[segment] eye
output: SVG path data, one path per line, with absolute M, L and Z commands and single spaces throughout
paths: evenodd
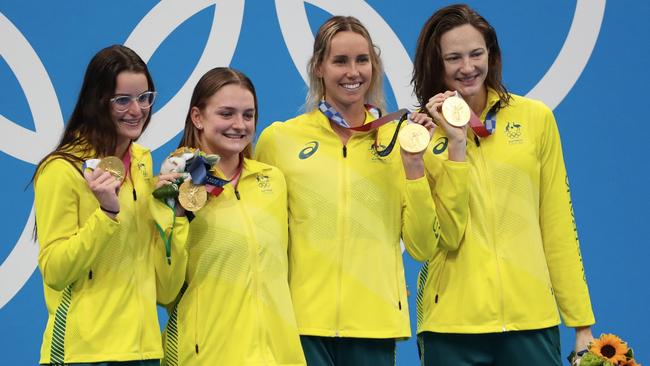
M 219 115 L 225 118 L 229 118 L 232 117 L 233 113 L 230 111 L 229 111 L 225 110 L 227 111 L 222 111 L 218 112 Z
M 479 58 L 484 55 L 484 50 L 479 50 L 472 52 L 470 55 L 470 57 L 475 58 Z
M 367 55 L 362 55 L 357 57 L 357 63 L 366 63 L 370 62 L 370 57 Z
M 118 96 L 114 98 L 113 101 L 116 105 L 122 106 L 126 106 L 130 104 L 131 98 L 132 97 L 126 96 Z
M 345 64 L 347 62 L 347 58 L 343 56 L 336 56 L 338 57 L 334 57 L 332 61 L 335 64 Z
M 454 62 L 459 60 L 460 58 L 460 56 L 458 55 L 451 55 L 446 57 L 443 59 L 447 62 Z
M 137 96 L 137 101 L 138 103 L 143 105 L 146 104 L 151 104 L 153 100 L 154 94 L 153 92 L 145 92 Z
M 249 120 L 247 121 L 253 120 L 255 116 L 254 112 L 247 112 L 243 114 L 244 119 Z

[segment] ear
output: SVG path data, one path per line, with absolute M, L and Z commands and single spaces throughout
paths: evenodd
M 202 130 L 203 129 L 203 125 L 201 119 L 201 111 L 196 107 L 192 107 L 190 113 L 191 119 L 193 124 L 198 130 Z
M 322 67 L 322 62 L 321 64 L 315 67 L 315 75 L 319 78 L 323 78 Z

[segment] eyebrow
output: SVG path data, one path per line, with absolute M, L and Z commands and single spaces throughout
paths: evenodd
M 118 96 L 133 96 L 131 95 L 137 96 L 150 91 L 151 90 L 145 90 L 141 92 L 136 93 L 138 94 L 121 93 L 116 93 L 113 95 Z

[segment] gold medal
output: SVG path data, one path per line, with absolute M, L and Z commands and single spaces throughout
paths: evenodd
M 442 113 L 444 117 L 449 124 L 457 127 L 461 127 L 465 125 L 469 122 L 470 118 L 470 109 L 468 105 L 462 98 L 455 96 L 451 96 L 444 100 L 442 107 Z
M 125 177 L 125 167 L 121 159 L 114 156 L 108 156 L 103 158 L 102 158 L 97 167 L 98 168 L 106 171 L 110 173 L 115 179 L 119 181 L 123 181 Z
M 418 153 L 424 151 L 427 147 L 430 141 L 430 135 L 428 129 L 421 125 L 416 123 L 409 123 L 400 130 L 399 137 L 399 141 L 401 148 L 410 153 Z
M 183 208 L 189 211 L 196 211 L 202 208 L 205 204 L 207 200 L 207 192 L 204 185 L 195 185 L 188 179 L 183 182 L 179 188 L 179 194 L 178 198 L 179 202 Z

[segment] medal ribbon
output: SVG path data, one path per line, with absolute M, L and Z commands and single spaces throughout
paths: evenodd
M 379 150 L 379 145 L 376 137 L 373 147 L 380 157 L 388 156 L 394 147 L 401 123 L 405 121 L 409 113 L 407 109 L 403 108 L 382 117 L 379 109 L 369 104 L 365 104 L 366 109 L 372 114 L 378 118 L 375 120 L 357 127 L 351 127 L 340 114 L 336 109 L 324 100 L 321 100 L 318 106 L 319 110 L 332 122 L 346 129 L 347 129 L 359 132 L 366 132 L 374 130 L 389 122 L 399 119 L 398 125 L 388 146 L 384 150 Z
M 478 117 L 470 107 L 470 119 L 468 123 L 470 127 L 477 136 L 482 137 L 487 137 L 491 135 L 494 131 L 496 127 L 496 114 L 500 106 L 500 102 L 496 102 L 490 109 L 487 113 L 485 121 L 481 121 L 479 117 Z M 456 90 L 456 96 L 462 98 L 462 95 Z
M 208 174 L 208 168 L 211 165 L 206 161 L 204 157 L 199 155 L 193 159 L 190 166 L 185 169 L 191 175 L 193 184 L 198 185 L 205 185 L 206 191 L 212 195 L 217 196 L 223 191 L 223 187 L 231 181 Z

